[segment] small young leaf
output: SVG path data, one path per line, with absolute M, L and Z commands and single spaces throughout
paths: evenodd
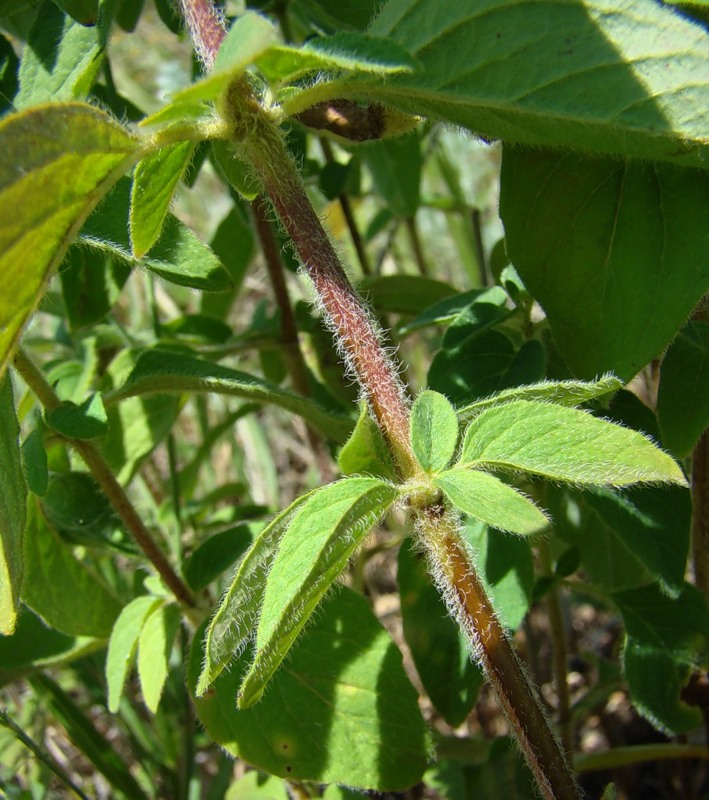
M 639 433 L 600 419 L 580 410 L 525 400 L 517 400 L 483 411 L 469 426 L 465 435 L 460 465 L 524 472 L 581 485 L 602 485 L 623 486 L 636 483 L 668 481 L 685 485 L 686 481 L 681 470 L 674 460 Z
M 129 218 L 131 183 L 127 177 L 120 180 L 99 209 L 89 217 L 81 232 L 80 241 L 87 246 L 132 264 L 138 263 L 165 280 L 179 285 L 206 291 L 223 291 L 232 287 L 229 275 L 216 256 L 190 229 L 171 214 L 167 214 L 160 236 L 151 248 L 150 254 L 138 261 L 134 258 L 129 239 Z
M 406 50 L 388 39 L 351 32 L 339 32 L 331 36 L 312 38 L 301 47 L 275 46 L 259 57 L 256 62 L 260 71 L 271 81 L 292 81 L 310 72 L 347 71 L 358 73 L 370 72 L 379 74 L 411 72 L 416 69 L 417 63 Z
M 81 25 L 90 27 L 97 24 L 99 12 L 99 0 L 52 0 L 62 9 Z
M 4 287 L 0 302 L 0 375 L 4 371 L 24 324 L 40 298 L 49 275 L 61 261 L 71 239 L 90 212 L 117 179 L 135 161 L 140 142 L 108 116 L 90 106 L 79 104 L 46 105 L 6 116 L 0 123 L 0 150 L 4 156 L 0 168 L 0 284 Z
M 690 321 L 680 333 L 669 348 L 662 361 L 658 393 L 657 408 L 662 434 L 663 444 L 678 457 L 682 458 L 688 455 L 709 423 L 709 324 L 699 321 Z
M 139 162 L 134 172 L 131 196 L 130 221 L 130 237 L 134 256 L 139 259 L 147 253 L 159 238 L 176 187 L 189 165 L 197 145 L 193 142 L 180 142 L 174 145 L 161 149 Z
M 362 403 L 358 421 L 350 437 L 341 449 L 338 458 L 338 464 L 343 475 L 365 474 L 396 481 L 396 470 L 388 447 L 379 427 L 373 419 L 366 404 Z
M 113 404 L 128 397 L 157 393 L 210 392 L 243 397 L 255 401 L 272 403 L 302 416 L 335 440 L 343 440 L 352 429 L 352 423 L 350 419 L 329 413 L 308 399 L 268 383 L 257 377 L 190 356 L 165 350 L 148 350 L 141 354 L 125 385 L 105 397 L 107 404 Z
M 524 400 L 548 402 L 559 405 L 572 407 L 579 406 L 610 393 L 620 390 L 623 386 L 622 381 L 611 375 L 605 375 L 598 380 L 592 382 L 568 380 L 564 381 L 543 381 L 536 383 L 504 390 L 484 399 L 480 400 L 458 409 L 458 416 L 464 420 L 469 420 L 487 408 L 509 402 L 513 400 Z
M 349 558 L 379 519 L 399 496 L 396 487 L 374 478 L 349 478 L 316 490 L 298 511 L 284 533 L 267 579 L 256 638 L 256 655 L 238 695 L 239 708 L 247 708 L 259 700 L 267 685 L 320 601 L 347 564 Z
M 161 605 L 148 615 L 140 632 L 137 663 L 138 673 L 145 704 L 152 713 L 156 713 L 168 673 L 169 657 L 180 622 L 180 609 L 175 605 Z
M 242 777 L 231 783 L 227 792 L 224 796 L 224 800 L 289 800 L 289 795 L 284 781 L 276 777 L 264 774 L 256 770 L 252 770 Z
M 400 549 L 398 560 L 398 579 L 404 636 L 413 657 L 417 672 L 432 703 L 451 727 L 457 727 L 466 719 L 472 709 L 484 680 L 480 669 L 471 658 L 466 638 L 461 633 L 458 626 L 448 614 L 443 599 L 428 575 L 423 560 L 405 544 Z
M 442 325 L 452 323 L 462 312 L 479 304 L 487 306 L 504 307 L 508 299 L 507 293 L 499 285 L 485 289 L 477 289 L 453 295 L 429 306 L 417 317 L 399 328 L 398 332 L 400 336 L 406 336 L 415 331 L 431 325 Z
M 450 502 L 460 511 L 497 529 L 523 535 L 532 535 L 544 530 L 549 524 L 548 518 L 531 500 L 489 473 L 474 470 L 457 468 L 445 471 L 435 477 L 434 482 L 444 493 Z
M 709 663 L 709 615 L 705 598 L 697 589 L 687 584 L 681 594 L 674 598 L 667 597 L 654 585 L 616 594 L 612 596 L 622 614 L 626 629 L 626 640 L 623 655 L 624 670 L 633 701 L 643 715 L 659 728 L 669 733 L 683 733 L 694 729 L 701 721 L 701 713 L 682 701 L 681 694 L 692 668 Z
M 196 711 L 210 738 L 233 755 L 264 771 L 287 779 L 344 784 L 364 790 L 397 791 L 419 782 L 429 757 L 427 732 L 418 707 L 418 698 L 402 667 L 401 654 L 374 615 L 366 598 L 344 588 L 325 599 L 309 630 L 293 647 L 287 663 L 273 678 L 271 689 L 257 705 L 244 710 L 236 710 L 233 699 L 248 667 L 248 652 L 217 678 L 212 691 L 196 700 Z M 188 686 L 194 687 L 203 657 L 199 632 L 195 637 L 188 667 Z
M 404 219 L 414 217 L 418 208 L 420 199 L 419 194 L 421 172 L 423 160 L 421 152 L 421 137 L 418 131 L 412 131 L 404 136 L 365 143 L 358 148 L 358 153 L 368 167 L 375 186 L 389 210 L 397 217 Z M 434 298 L 424 294 L 422 298 L 430 303 Z
M 435 391 L 427 390 L 418 394 L 411 411 L 411 428 L 410 435 L 412 448 L 420 465 L 428 472 L 438 471 L 446 468 L 454 455 L 458 440 L 459 425 L 455 410 L 445 396 Z
M 63 402 L 60 406 L 47 414 L 47 424 L 56 431 L 70 439 L 88 440 L 105 435 L 109 429 L 106 413 L 101 396 L 97 393 L 91 396 L 80 405 L 67 401 Z
M 247 11 L 237 18 L 222 43 L 213 68 L 208 77 L 177 93 L 169 104 L 143 121 L 142 125 L 150 126 L 191 119 L 206 113 L 211 113 L 204 104 L 217 99 L 230 83 L 270 47 L 278 42 L 278 33 L 274 25 L 258 13 Z
M 7 374 L 0 382 L 0 636 L 11 636 L 15 629 L 21 586 L 24 572 L 23 555 L 23 539 L 25 534 L 26 506 L 28 491 L 22 467 L 19 440 L 20 429 L 15 409 L 12 382 Z
M 150 596 L 140 596 L 128 603 L 121 611 L 113 627 L 108 644 L 106 659 L 105 670 L 108 693 L 108 708 L 111 713 L 117 713 L 127 678 L 134 661 L 140 635 L 145 620 L 163 601 L 158 598 Z
M 204 661 L 195 690 L 198 697 L 202 696 L 227 665 L 239 654 L 254 635 L 266 583 L 266 578 L 282 538 L 294 513 L 311 495 L 305 494 L 298 498 L 270 522 L 259 535 L 240 563 L 230 586 L 210 622 L 205 634 Z
M 47 453 L 44 447 L 42 424 L 38 423 L 36 427 L 30 432 L 22 444 L 21 451 L 29 488 L 35 495 L 42 496 L 46 493 L 49 478 Z
M 22 601 L 52 627 L 68 635 L 89 636 L 107 638 L 120 611 L 120 604 L 95 574 L 85 567 L 48 527 L 40 510 L 30 503 L 25 541 L 25 561 L 26 571 L 22 592 Z

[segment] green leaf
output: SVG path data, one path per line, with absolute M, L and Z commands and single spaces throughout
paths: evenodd
M 440 350 L 433 359 L 428 376 L 429 387 L 443 393 L 456 405 L 467 404 L 476 398 L 485 397 L 504 389 L 537 381 L 544 376 L 546 369 L 546 354 L 543 346 L 536 340 L 528 341 L 518 350 L 506 335 L 495 329 L 470 336 L 454 346 Z
M 272 82 L 291 81 L 313 72 L 331 72 L 348 71 L 358 73 L 393 74 L 414 71 L 418 65 L 406 50 L 387 39 L 366 34 L 342 31 L 330 36 L 310 38 L 302 47 L 273 46 L 257 58 L 256 63 L 260 71 Z
M 459 433 L 459 425 L 455 410 L 446 397 L 438 392 L 427 390 L 417 396 L 411 410 L 411 426 L 410 435 L 412 448 L 419 463 L 426 471 L 433 472 L 445 469 L 452 459 L 456 449 Z
M 0 282 L 4 289 L 0 302 L 0 374 L 4 371 L 26 321 L 41 297 L 46 283 L 55 267 L 61 262 L 68 244 L 90 212 L 117 179 L 135 161 L 138 142 L 123 128 L 97 109 L 82 104 L 68 104 L 41 107 L 5 117 L 0 123 L 0 152 L 4 153 L 0 173 Z
M 709 102 L 709 68 L 706 30 L 662 5 L 641 0 L 629 0 L 621 7 L 606 0 L 558 5 L 528 0 L 511 5 L 507 0 L 489 0 L 473 5 L 447 0 L 436 4 L 435 12 L 417 0 L 391 0 L 370 27 L 369 34 L 388 37 L 407 50 L 421 63 L 421 71 L 411 74 L 333 79 L 328 88 L 330 96 L 381 101 L 409 113 L 420 114 L 467 127 L 487 139 L 499 138 L 514 143 L 621 154 L 646 159 L 662 159 L 705 167 L 707 143 L 704 115 Z M 297 98 L 297 108 L 305 107 L 311 95 L 321 101 L 327 98 L 325 87 L 320 85 Z
M 609 369 L 625 381 L 633 377 L 644 365 L 661 353 L 709 286 L 709 243 L 702 233 L 705 223 L 704 209 L 709 205 L 709 176 L 697 170 L 682 170 L 661 164 L 584 157 L 577 154 L 511 148 L 503 154 L 500 211 L 505 227 L 507 251 L 527 288 L 545 309 L 559 352 L 577 376 L 591 378 Z
M 120 611 L 120 604 L 95 574 L 87 569 L 47 526 L 41 513 L 31 504 L 25 540 L 25 561 L 26 571 L 22 594 L 22 601 L 52 627 L 69 635 L 107 638 Z
M 9 636 L 13 634 L 17 621 L 17 613 L 24 571 L 23 554 L 23 541 L 25 532 L 28 489 L 23 471 L 19 440 L 20 430 L 14 403 L 13 387 L 10 377 L 6 375 L 0 382 L 0 635 Z
M 21 451 L 29 488 L 35 495 L 42 496 L 46 493 L 49 478 L 47 453 L 44 447 L 42 423 L 38 423 L 27 436 L 22 444 Z
M 701 722 L 701 712 L 685 704 L 681 699 L 681 693 L 692 669 L 701 666 L 705 668 L 709 662 L 709 615 L 705 598 L 698 590 L 687 584 L 679 597 L 668 598 L 654 585 L 612 595 L 620 610 L 626 627 L 626 639 L 623 654 L 623 666 L 633 702 L 641 713 L 656 726 L 667 733 L 684 733 L 696 728 Z
M 460 465 L 525 472 L 557 481 L 564 481 L 580 485 L 605 485 L 622 486 L 645 482 L 671 482 L 686 485 L 684 475 L 674 460 L 639 433 L 595 417 L 584 411 L 529 400 L 516 400 L 503 405 L 487 409 L 474 419 L 466 431 Z
M 174 605 L 162 605 L 149 613 L 140 632 L 137 664 L 143 699 L 148 709 L 154 714 L 156 713 L 167 677 L 169 656 L 180 624 L 180 609 Z
M 0 636 L 0 683 L 4 684 L 24 676 L 31 670 L 60 665 L 104 647 L 105 642 L 88 637 L 70 637 L 46 626 L 39 618 L 24 606 L 21 606 L 13 635 Z
M 432 703 L 451 727 L 456 727 L 465 721 L 475 703 L 484 679 L 481 671 L 471 658 L 466 639 L 448 613 L 444 602 L 427 573 L 423 561 L 406 545 L 401 546 L 398 559 L 398 576 L 404 637 L 413 657 L 417 673 Z
M 420 200 L 419 193 L 422 166 L 421 137 L 416 130 L 396 138 L 364 143 L 358 147 L 357 152 L 369 169 L 375 188 L 393 215 L 400 218 L 413 218 L 417 212 Z M 425 297 L 429 302 L 433 298 Z
M 107 315 L 120 295 L 122 289 L 131 272 L 130 265 L 121 258 L 115 258 L 110 252 L 103 253 L 77 244 L 70 248 L 60 268 L 59 273 L 67 321 L 72 330 L 90 327 Z
M 274 676 L 271 687 L 259 704 L 246 710 L 236 710 L 233 700 L 248 664 L 248 653 L 220 676 L 211 692 L 196 700 L 196 711 L 210 738 L 233 755 L 269 773 L 292 780 L 311 780 L 320 783 L 340 783 L 361 789 L 398 790 L 419 782 L 429 756 L 426 729 L 418 709 L 417 694 L 404 674 L 401 655 L 372 612 L 366 599 L 344 588 L 325 601 L 305 637 L 300 638 L 282 669 Z M 188 667 L 188 683 L 194 687 L 203 656 L 197 634 Z
M 235 205 L 219 225 L 210 246 L 229 273 L 234 287 L 227 292 L 204 294 L 201 299 L 201 312 L 220 319 L 226 319 L 242 287 L 244 279 L 255 253 L 255 244 L 253 231 L 244 209 L 241 205 Z
M 134 258 L 129 240 L 129 215 L 131 184 L 128 177 L 120 180 L 101 206 L 87 221 L 82 229 L 80 241 L 84 244 L 104 253 L 109 253 L 131 264 L 139 264 L 164 279 L 176 284 L 206 291 L 223 291 L 232 287 L 229 275 L 210 248 L 200 240 L 190 229 L 170 213 L 166 217 L 161 234 L 148 255 L 138 261 Z
M 464 311 L 479 304 L 503 307 L 509 298 L 507 294 L 499 285 L 484 289 L 476 289 L 466 292 L 459 293 L 435 303 L 428 307 L 417 317 L 399 328 L 398 332 L 400 336 L 406 336 L 415 331 L 431 325 L 441 325 L 450 324 Z
M 434 478 L 435 485 L 442 489 L 449 501 L 460 511 L 497 529 L 523 535 L 537 534 L 549 526 L 549 521 L 545 514 L 531 500 L 497 478 L 485 472 L 459 468 L 445 471 Z
M 105 546 L 113 546 L 120 550 L 135 552 L 133 541 L 125 535 L 115 511 L 99 486 L 88 473 L 75 471 L 62 474 L 51 474 L 47 489 L 41 501 L 41 507 L 48 522 L 64 540 L 70 543 L 86 545 L 90 547 Z
M 691 500 L 689 491 L 685 487 L 671 486 L 657 487 L 629 487 L 621 493 L 603 489 L 595 489 L 584 494 L 584 499 L 629 551 L 661 585 L 662 590 L 674 598 L 683 588 L 688 554 L 691 522 Z
M 305 493 L 272 520 L 259 535 L 240 563 L 228 591 L 222 599 L 205 633 L 204 662 L 196 687 L 196 696 L 202 696 L 222 671 L 245 647 L 248 641 L 254 636 L 266 583 L 266 577 L 277 552 L 280 542 L 294 513 L 311 496 Z
M 471 418 L 488 408 L 515 400 L 523 400 L 547 402 L 559 405 L 573 407 L 584 404 L 622 388 L 623 384 L 620 380 L 611 375 L 606 375 L 596 381 L 591 382 L 567 380 L 563 381 L 542 381 L 537 383 L 504 390 L 482 400 L 477 401 L 458 409 L 457 413 L 461 419 L 466 420 Z
M 93 26 L 97 24 L 99 13 L 99 0 L 52 0 L 77 22 L 82 25 L 87 26 Z
M 476 568 L 491 600 L 494 608 L 504 627 L 514 631 L 520 626 L 530 607 L 535 576 L 533 555 L 528 540 L 517 537 L 501 535 L 484 524 L 472 521 L 464 526 L 463 535 L 473 548 Z
M 199 546 L 185 563 L 183 573 L 191 588 L 195 591 L 200 591 L 210 584 L 215 578 L 227 569 L 252 545 L 253 537 L 248 525 L 238 525 L 233 528 L 214 534 Z
M 397 488 L 377 478 L 346 478 L 315 491 L 299 509 L 283 534 L 266 582 L 256 639 L 256 655 L 241 687 L 237 701 L 240 708 L 246 708 L 258 702 L 270 680 L 321 600 L 345 567 L 348 560 L 379 519 L 399 496 Z
M 47 424 L 57 432 L 71 439 L 88 440 L 105 435 L 109 429 L 106 413 L 102 400 L 101 395 L 97 393 L 92 395 L 79 405 L 69 401 L 65 401 L 58 407 L 47 414 Z
M 41 5 L 21 58 L 19 74 L 19 91 L 14 100 L 14 108 L 22 109 L 42 103 L 67 101 L 87 98 L 96 74 L 103 62 L 105 43 L 104 34 L 100 27 L 86 27 L 65 14 L 52 2 L 46 0 Z
M 380 311 L 407 314 L 419 314 L 431 303 L 450 297 L 454 293 L 454 289 L 448 284 L 438 280 L 421 276 L 409 275 L 390 275 L 366 278 L 358 283 L 357 289 L 366 296 L 374 307 Z
M 108 708 L 111 713 L 117 713 L 128 675 L 133 665 L 143 624 L 147 618 L 163 601 L 151 596 L 142 596 L 134 599 L 124 606 L 114 624 L 108 644 L 105 667 L 105 671 L 108 694 Z
M 133 397 L 113 406 L 107 403 L 107 413 L 110 432 L 101 442 L 101 452 L 119 481 L 125 483 L 131 479 L 142 462 L 167 435 L 172 428 L 180 407 L 180 397 L 163 395 L 152 397 Z M 139 359 L 141 351 L 123 350 L 109 366 L 102 387 L 104 394 L 125 381 Z
M 131 196 L 130 223 L 130 237 L 134 256 L 139 259 L 149 251 L 159 238 L 177 185 L 182 178 L 190 163 L 197 145 L 193 142 L 181 142 L 161 149 L 139 162 L 134 172 Z
M 254 401 L 271 403 L 303 417 L 335 440 L 343 440 L 352 428 L 351 420 L 327 412 L 308 399 L 289 391 L 270 384 L 254 376 L 189 356 L 163 350 L 149 350 L 142 353 L 125 384 L 104 397 L 108 406 L 127 398 L 140 395 L 159 393 L 208 392 L 243 397 Z
M 663 444 L 677 457 L 682 458 L 690 453 L 709 423 L 709 324 L 699 321 L 690 321 L 674 341 L 662 360 L 657 406 Z
M 362 403 L 360 409 L 360 415 L 351 436 L 343 446 L 338 456 L 338 465 L 344 475 L 366 474 L 385 479 L 395 481 L 397 476 L 391 453 L 379 427 L 372 417 L 366 403 Z

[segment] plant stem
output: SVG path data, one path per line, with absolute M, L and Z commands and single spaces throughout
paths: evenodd
M 430 569 L 451 611 L 468 637 L 475 655 L 496 691 L 511 726 L 542 793 L 546 800 L 579 800 L 580 794 L 570 767 L 542 709 L 542 705 L 494 611 L 459 533 L 459 520 L 442 506 L 436 505 L 420 509 L 417 516 L 417 531 L 422 546 L 427 552 Z
M 693 510 L 691 531 L 692 539 L 693 567 L 695 585 L 709 598 L 709 430 L 705 430 L 693 450 L 692 459 L 691 493 Z
M 368 254 L 364 246 L 347 194 L 343 192 L 337 197 L 346 222 L 362 271 L 364 275 L 371 275 L 372 271 Z M 328 162 L 334 162 L 334 157 L 330 143 L 322 137 L 320 139 L 321 148 L 325 157 Z
M 553 583 L 546 596 L 553 650 L 553 668 L 558 707 L 558 725 L 560 730 L 562 744 L 568 759 L 573 763 L 574 737 L 573 724 L 570 711 L 570 696 L 568 684 L 567 665 L 567 640 L 562 611 L 561 595 L 557 584 Z M 551 559 L 548 542 L 540 542 L 539 551 L 544 571 L 547 576 L 552 576 Z
M 424 254 L 417 227 L 415 217 L 410 217 L 405 219 L 405 225 L 418 269 L 420 274 L 425 277 L 429 275 L 429 271 Z
M 89 441 L 67 438 L 68 442 L 77 450 L 123 522 L 165 583 L 179 601 L 186 606 L 193 607 L 197 604 L 192 592 L 176 573 L 144 524 L 135 508 L 96 447 Z M 32 390 L 46 410 L 50 412 L 61 405 L 61 401 L 40 370 L 20 347 L 14 357 L 14 365 L 28 386 Z
M 251 164 L 292 242 L 311 281 L 346 364 L 354 374 L 369 404 L 371 411 L 391 449 L 402 477 L 420 476 L 420 468 L 412 452 L 409 440 L 409 404 L 408 397 L 392 360 L 381 345 L 382 334 L 373 318 L 349 282 L 339 258 L 307 196 L 296 166 L 287 150 L 280 132 L 266 116 L 252 95 L 245 79 L 232 85 L 225 103 L 225 112 L 234 121 L 235 137 L 240 143 L 244 159 Z

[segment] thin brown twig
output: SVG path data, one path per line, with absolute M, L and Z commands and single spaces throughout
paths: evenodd
M 189 607 L 196 607 L 196 602 L 193 593 L 176 573 L 144 524 L 137 511 L 96 447 L 89 441 L 65 437 L 65 439 L 80 455 L 128 530 L 167 586 L 181 603 Z M 14 366 L 47 411 L 51 412 L 61 405 L 61 401 L 40 370 L 23 349 L 19 348 L 14 357 Z

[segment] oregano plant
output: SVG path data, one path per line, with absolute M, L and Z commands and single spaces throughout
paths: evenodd
M 703 8 L 638 0 L 560 4 L 392 0 L 349 7 L 318 0 L 218 6 L 207 0 L 144 7 L 138 0 L 45 0 L 0 10 L 0 153 L 0 463 L 0 672 L 7 687 L 0 748 L 30 750 L 37 761 L 16 775 L 0 769 L 0 784 L 10 797 L 54 780 L 85 797 L 102 781 L 124 797 L 348 797 L 359 792 L 450 798 L 497 797 L 514 781 L 521 796 L 562 800 L 626 792 L 629 766 L 681 758 L 706 782 L 706 747 L 686 743 L 709 714 L 704 683 L 709 649 L 704 373 L 707 236 L 706 112 L 709 96 L 709 37 Z M 123 45 L 155 32 L 186 52 L 188 69 L 167 97 L 150 96 Z M 587 746 L 594 720 L 608 718 L 619 694 L 629 713 L 666 737 L 661 744 Z M 471 201 L 465 160 L 472 152 L 481 172 L 501 160 L 499 209 L 504 239 L 491 209 Z M 62 727 L 61 740 L 93 767 L 86 783 L 42 737 L 34 712 Z M 583 612 L 613 630 L 612 653 L 570 639 Z M 362 277 L 355 287 L 333 238 L 346 231 Z M 495 727 L 473 712 L 484 681 L 494 695 Z M 257 242 L 268 277 L 265 303 L 249 270 Z M 384 596 L 392 597 L 402 628 L 382 625 Z M 398 573 L 398 589 L 372 575 L 375 563 Z M 583 668 L 577 690 L 569 676 L 571 650 Z M 453 136 L 450 126 L 464 128 L 483 143 Z M 435 225 L 443 219 L 450 235 L 441 247 Z M 525 659 L 513 640 L 523 626 Z M 207 209 L 189 213 L 192 195 Z

